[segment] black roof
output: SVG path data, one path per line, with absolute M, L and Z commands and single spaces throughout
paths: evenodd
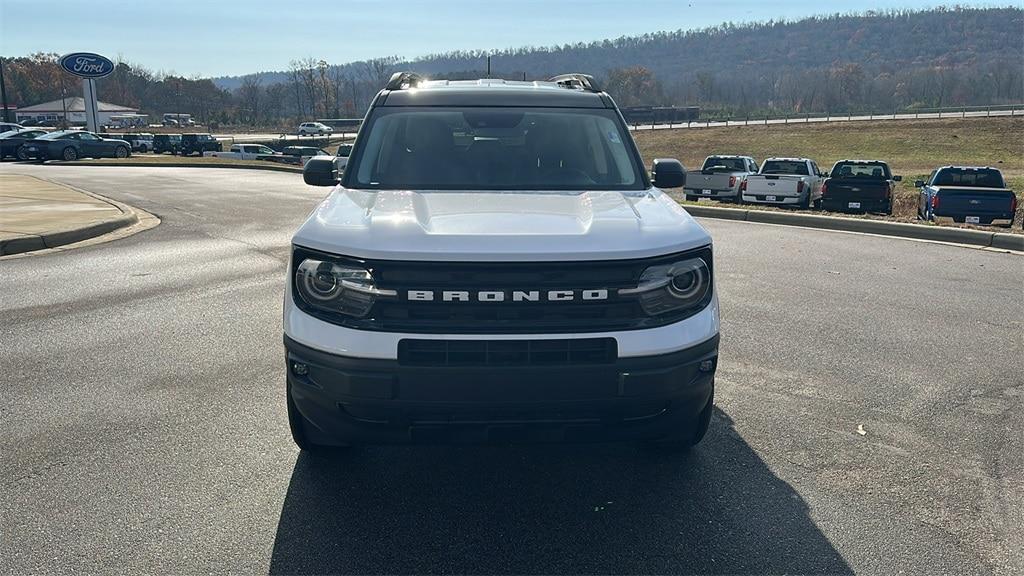
M 554 82 L 530 82 L 495 79 L 482 79 L 466 81 L 426 81 L 418 83 L 415 87 L 382 91 L 376 106 L 501 106 L 534 107 L 600 108 L 613 108 L 611 99 L 603 92 L 569 88 Z

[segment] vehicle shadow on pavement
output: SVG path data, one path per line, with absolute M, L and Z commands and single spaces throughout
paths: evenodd
M 635 444 L 471 447 L 378 447 L 359 449 L 334 461 L 300 455 L 296 463 L 279 521 L 270 568 L 270 574 L 321 573 L 729 573 L 849 573 L 851 569 L 809 517 L 806 502 L 786 483 L 778 478 L 733 429 L 731 418 L 716 408 L 712 429 L 701 446 L 688 455 L 665 454 Z

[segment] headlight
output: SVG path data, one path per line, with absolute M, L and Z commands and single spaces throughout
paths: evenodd
M 396 296 L 396 291 L 376 288 L 370 271 L 357 265 L 345 264 L 310 258 L 306 258 L 296 267 L 295 278 L 296 294 L 309 306 L 328 313 L 339 313 L 355 317 L 365 317 L 378 297 Z
M 701 308 L 707 304 L 711 294 L 712 283 L 710 270 L 707 262 L 701 256 L 672 263 L 653 266 L 648 268 L 642 273 L 637 287 L 618 290 L 620 295 L 637 297 L 642 307 L 647 314 L 654 316 L 676 311 L 694 308 Z

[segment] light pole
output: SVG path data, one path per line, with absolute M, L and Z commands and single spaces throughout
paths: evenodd
M 2 117 L 3 121 L 10 122 L 9 111 L 6 89 L 3 72 L 4 64 L 4 59 L 0 56 L 0 104 L 2 104 Z
M 320 60 L 317 64 L 318 69 L 320 74 L 321 84 L 324 96 L 324 117 L 328 116 L 329 104 L 329 91 L 326 80 L 326 72 L 328 68 L 328 63 L 324 60 Z

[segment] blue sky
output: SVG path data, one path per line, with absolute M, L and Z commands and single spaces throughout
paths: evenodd
M 496 49 L 529 45 L 550 45 L 602 39 L 665 30 L 701 28 L 721 23 L 776 19 L 795 19 L 814 14 L 896 8 L 928 8 L 937 3 L 912 0 L 834 1 L 694 0 L 318 0 L 306 1 L 270 0 L 0 0 L 0 55 L 15 56 L 41 51 L 54 52 L 91 51 L 169 73 L 209 76 L 236 75 L 262 70 L 284 70 L 290 60 L 310 56 L 336 64 L 390 54 L 411 58 L 431 53 L 460 49 Z

